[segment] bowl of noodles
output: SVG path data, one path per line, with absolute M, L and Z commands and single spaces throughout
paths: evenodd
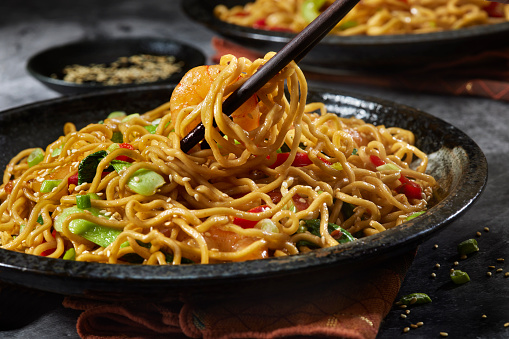
M 265 293 L 296 289 L 345 275 L 406 253 L 466 211 L 480 195 L 487 180 L 487 164 L 483 153 L 473 140 L 453 126 L 425 112 L 379 99 L 317 88 L 309 89 L 302 71 L 292 62 L 233 113 L 231 118 L 221 113 L 222 98 L 227 96 L 274 54 L 255 61 L 224 55 L 219 65 L 200 66 L 189 71 L 177 85 L 127 88 L 49 100 L 11 109 L 0 114 L 0 164 L 4 171 L 0 194 L 0 267 L 2 281 L 57 293 L 101 299 L 155 299 L 218 298 L 244 293 L 258 293 L 261 285 Z M 206 129 L 203 141 L 183 153 L 180 141 L 200 120 Z
M 509 46 L 509 41 L 505 38 L 509 31 L 509 5 L 494 2 L 478 1 L 404 1 L 399 0 L 394 2 L 372 1 L 361 1 L 338 25 L 334 31 L 322 40 L 300 63 L 303 68 L 323 71 L 328 69 L 384 71 L 384 69 L 401 70 L 417 67 L 434 62 L 451 61 L 485 51 Z M 311 18 L 305 19 L 302 14 L 305 3 L 321 2 L 324 7 L 327 1 L 305 0 L 288 1 L 260 0 L 213 0 L 204 2 L 197 0 L 182 1 L 182 8 L 190 18 L 225 38 L 263 54 L 272 50 L 279 50 L 303 28 Z M 315 16 L 320 10 L 314 9 Z

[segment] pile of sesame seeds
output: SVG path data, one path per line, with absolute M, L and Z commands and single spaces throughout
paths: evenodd
M 74 64 L 65 67 L 62 72 L 64 81 L 80 84 L 89 83 L 99 83 L 103 85 L 110 86 L 129 84 L 139 84 L 153 82 L 167 79 L 172 75 L 182 70 L 183 62 L 177 62 L 175 56 L 160 56 L 144 54 L 140 54 L 127 57 L 121 57 L 109 64 L 96 64 L 84 65 Z M 53 74 L 52 78 L 58 78 L 57 74 Z

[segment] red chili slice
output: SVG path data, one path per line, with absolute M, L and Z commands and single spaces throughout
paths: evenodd
M 242 218 L 235 217 L 233 223 L 245 229 L 249 228 L 253 228 L 258 222 L 259 221 L 253 220 L 249 220 Z M 261 205 L 248 210 L 248 212 L 253 213 L 260 213 L 271 208 L 267 205 Z
M 292 162 L 292 166 L 295 167 L 302 167 L 307 166 L 313 164 L 307 153 L 301 152 L 297 152 L 294 161 Z M 290 154 L 291 153 L 278 153 L 277 156 L 276 161 L 270 166 L 268 166 L 272 169 L 274 169 L 284 163 L 288 158 Z M 323 158 L 318 158 L 323 162 L 328 165 L 331 165 L 331 162 Z
M 385 162 L 379 157 L 375 155 L 370 155 L 370 160 L 376 168 L 377 167 L 385 164 Z
M 422 195 L 422 190 L 420 186 L 420 185 L 404 176 L 400 176 L 399 180 L 402 184 L 396 188 L 396 192 L 404 194 L 410 199 L 421 199 Z
M 76 173 L 72 175 L 68 178 L 68 185 L 76 185 L 77 187 L 78 183 L 78 173 Z

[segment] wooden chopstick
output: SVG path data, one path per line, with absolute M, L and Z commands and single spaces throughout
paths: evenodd
M 314 20 L 290 41 L 276 54 L 261 67 L 223 102 L 223 112 L 229 116 L 279 72 L 293 60 L 298 63 L 307 53 L 333 29 L 336 25 L 360 0 L 337 0 L 323 12 Z M 180 145 L 182 151 L 187 152 L 197 144 L 204 138 L 205 128 L 201 122 L 200 124 L 181 140 Z

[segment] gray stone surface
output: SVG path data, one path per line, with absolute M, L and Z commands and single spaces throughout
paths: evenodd
M 509 338 L 509 329 L 502 325 L 509 321 L 509 278 L 504 278 L 502 272 L 487 278 L 488 265 L 495 265 L 509 272 L 509 228 L 507 224 L 509 217 L 509 184 L 507 178 L 509 174 L 509 103 L 482 98 L 445 96 L 392 90 L 374 87 L 325 82 L 315 82 L 311 84 L 371 95 L 415 107 L 448 121 L 465 132 L 477 142 L 486 154 L 489 166 L 489 181 L 486 190 L 476 205 L 457 221 L 421 245 L 416 258 L 404 281 L 400 295 L 415 292 L 427 292 L 433 299 L 433 304 L 413 309 L 407 319 L 400 318 L 400 309 L 393 309 L 386 318 L 379 333 L 379 338 L 436 338 L 441 331 L 449 332 L 449 338 Z M 212 32 L 187 19 L 180 9 L 177 1 L 140 0 L 34 1 L 1 0 L 0 5 L 0 110 L 60 96 L 29 76 L 25 69 L 26 62 L 31 55 L 49 47 L 86 38 L 147 36 L 164 37 L 181 40 L 201 49 L 210 57 L 213 53 L 210 43 Z M 0 338 L 76 338 L 75 324 L 77 314 L 60 306 L 60 296 L 49 296 L 38 307 L 42 310 L 14 329 L 2 323 Z M 470 273 L 472 282 L 453 288 L 448 284 L 447 272 L 455 259 L 456 243 L 475 236 L 476 231 L 483 232 L 479 240 L 481 252 L 459 265 Z M 403 334 L 402 328 L 422 320 L 425 326 Z M 495 263 L 496 258 L 505 258 L 506 264 Z M 442 264 L 440 269 L 434 269 L 435 262 Z M 431 272 L 437 273 L 437 278 L 430 279 Z M 481 231 L 485 226 L 490 228 L 490 232 Z M 433 244 L 439 244 L 438 249 L 433 249 Z M 484 314 L 488 315 L 486 319 L 480 318 Z

